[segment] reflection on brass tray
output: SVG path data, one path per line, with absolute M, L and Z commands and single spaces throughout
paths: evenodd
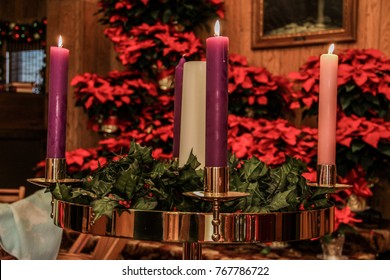
M 350 188 L 354 186 L 353 185 L 345 184 L 338 184 L 337 182 L 335 186 L 323 186 L 319 185 L 315 182 L 308 182 L 307 185 L 311 187 L 320 188 L 333 188 L 335 192 L 337 192 L 345 190 Z
M 103 216 L 91 224 L 93 211 L 90 206 L 72 203 L 53 199 L 53 218 L 54 224 L 62 228 L 95 235 L 154 241 L 171 242 L 184 242 L 215 243 L 212 239 L 213 225 L 212 227 L 213 213 L 180 212 L 174 211 L 140 210 L 133 209 L 125 210 L 114 210 L 111 217 Z M 220 238 L 217 243 L 248 243 L 302 240 L 321 237 L 334 231 L 334 206 L 322 209 L 292 212 L 252 213 L 220 213 Z
M 68 178 L 56 180 L 51 180 L 44 178 L 29 178 L 31 179 L 27 179 L 27 181 L 37 186 L 46 188 L 47 187 L 53 186 L 57 184 L 57 183 L 69 185 L 77 184 L 81 184 L 83 181 L 80 179 L 76 179 Z
M 227 201 L 234 200 L 240 198 L 245 197 L 249 195 L 249 193 L 239 192 L 235 192 L 231 191 L 223 193 L 215 193 L 200 191 L 194 191 L 192 192 L 184 192 L 183 195 L 197 199 L 205 200 L 208 201 L 212 201 L 216 199 L 219 201 Z

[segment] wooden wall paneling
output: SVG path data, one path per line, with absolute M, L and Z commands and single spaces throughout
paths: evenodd
M 38 95 L 27 93 L 28 94 L 18 93 L 12 93 L 0 92 L 0 130 L 6 129 L 15 130 L 38 130 L 45 131 L 45 125 L 44 115 L 45 106 L 45 99 L 43 95 Z
M 365 48 L 376 48 L 376 50 L 379 46 L 379 42 L 381 34 L 380 34 L 381 16 L 381 0 L 372 0 L 368 1 L 366 0 L 366 3 L 367 7 L 365 11 L 366 11 L 366 22 L 365 31 L 364 33 L 366 37 L 366 40 L 365 45 L 362 46 Z
M 35 20 L 40 20 L 46 16 L 46 2 L 41 0 L 28 0 L 30 1 L 22 0 L 15 0 L 11 1 L 7 0 L 0 0 L 0 19 L 5 20 L 14 21 L 20 23 L 30 23 Z
M 381 17 L 379 28 L 380 38 L 379 45 L 379 49 L 385 52 L 387 54 L 386 55 L 390 56 L 390 16 L 389 18 L 390 12 L 390 1 L 386 0 L 382 0 L 381 4 L 381 8 L 380 10 L 381 14 L 380 19 Z
M 100 15 L 96 14 L 98 10 L 97 0 L 84 0 L 84 33 L 83 48 L 84 52 L 83 67 L 83 72 L 88 72 L 95 73 L 101 75 L 107 75 L 108 71 L 112 70 L 110 61 L 110 54 L 111 42 L 104 34 L 104 26 L 98 22 Z

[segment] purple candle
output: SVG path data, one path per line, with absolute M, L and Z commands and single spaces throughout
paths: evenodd
M 177 158 L 179 157 L 180 145 L 180 138 L 181 116 L 182 97 L 183 75 L 183 66 L 186 61 L 185 62 L 184 55 L 180 60 L 178 64 L 175 69 L 175 77 L 174 104 L 174 128 L 173 151 L 173 158 Z
M 60 35 L 58 43 L 58 47 L 50 47 L 50 61 L 49 84 L 48 120 L 47 145 L 47 158 L 65 158 L 66 121 L 67 99 L 68 71 L 69 50 L 62 47 L 62 39 Z
M 227 37 L 219 36 L 219 20 L 215 25 L 215 36 L 211 37 L 206 40 L 206 146 L 205 150 L 206 154 L 205 167 L 226 167 L 228 163 L 227 155 L 228 151 L 227 146 L 227 135 L 228 125 L 227 121 L 228 113 L 228 50 L 229 39 Z

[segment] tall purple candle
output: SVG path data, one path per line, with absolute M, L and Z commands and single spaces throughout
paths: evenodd
M 62 47 L 62 39 L 60 35 L 58 47 L 50 47 L 50 61 L 49 84 L 48 118 L 47 147 L 47 158 L 65 158 L 66 121 L 67 99 L 68 71 L 69 50 Z
M 186 61 L 185 61 L 184 57 L 182 57 L 179 62 L 175 69 L 175 77 L 174 104 L 174 127 L 173 150 L 173 158 L 177 158 L 179 157 L 180 145 L 180 138 L 181 116 L 182 98 L 183 76 L 183 66 Z
M 228 125 L 227 121 L 228 113 L 228 49 L 229 39 L 223 36 L 219 36 L 219 20 L 215 25 L 215 36 L 211 37 L 206 40 L 206 146 L 205 150 L 206 154 L 205 167 L 226 167 L 228 163 L 227 155 L 228 151 L 227 146 L 227 135 Z

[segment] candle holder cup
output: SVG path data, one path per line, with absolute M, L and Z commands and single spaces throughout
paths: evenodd
M 77 179 L 67 178 L 66 169 L 66 158 L 46 158 L 45 173 L 45 178 L 33 178 L 27 179 L 27 181 L 37 186 L 46 188 L 55 186 L 57 183 L 69 185 L 74 185 L 76 186 L 83 183 L 82 179 Z
M 307 182 L 308 186 L 312 187 L 329 188 L 333 188 L 335 193 L 336 192 L 342 191 L 352 187 L 352 185 L 346 184 L 341 184 L 337 183 L 337 169 L 336 165 L 332 164 L 318 164 L 317 167 L 317 181 L 315 182 Z
M 56 181 L 61 180 L 66 178 L 66 159 L 64 158 L 46 158 L 45 173 L 45 179 L 49 181 Z
M 335 164 L 318 164 L 317 167 L 317 182 L 318 186 L 325 187 L 335 187 L 337 180 L 337 169 Z

